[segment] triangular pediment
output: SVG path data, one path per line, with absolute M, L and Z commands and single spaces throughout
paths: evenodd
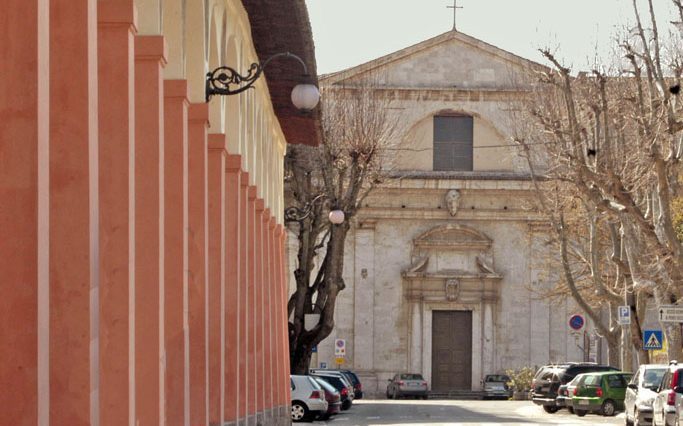
M 373 84 L 381 86 L 407 88 L 445 88 L 471 90 L 492 89 L 498 90 L 518 89 L 521 82 L 530 75 L 528 71 L 545 67 L 523 58 L 457 31 L 450 31 L 433 38 L 358 66 L 332 74 L 321 76 L 321 85 L 355 85 L 371 79 Z

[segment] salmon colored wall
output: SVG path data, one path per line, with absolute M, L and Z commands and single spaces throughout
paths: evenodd
M 228 107 L 214 107 L 215 127 L 209 122 L 209 105 L 200 100 L 208 57 L 231 59 L 241 70 L 257 59 L 246 14 L 240 2 L 210 1 L 187 17 L 175 1 L 7 0 L 1 15 L 0 57 L 5 58 L 0 88 L 0 220 L 1 319 L 5 324 L 0 341 L 0 381 L 14 385 L 0 391 L 3 420 L 13 425 L 151 425 L 196 426 L 258 418 L 264 425 L 288 422 L 289 374 L 282 217 L 282 176 L 285 142 L 263 78 L 250 94 L 223 101 Z M 186 41 L 188 36 L 204 38 L 198 52 Z M 213 43 L 207 43 L 206 22 L 211 24 Z M 23 85 L 27 75 L 39 76 L 33 84 Z

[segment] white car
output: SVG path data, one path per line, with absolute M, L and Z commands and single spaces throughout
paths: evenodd
M 681 416 L 683 413 L 683 366 L 678 365 L 677 361 L 671 361 L 663 377 L 656 396 L 653 403 L 653 419 L 652 421 L 654 426 L 672 426 L 681 424 Z
M 291 417 L 292 421 L 304 421 L 312 419 L 326 413 L 328 408 L 328 404 L 326 400 L 324 391 L 320 385 L 312 378 L 308 376 L 298 375 L 290 375 L 291 395 Z
M 625 392 L 625 402 L 624 400 L 626 419 L 626 424 L 630 426 L 639 426 L 652 424 L 653 410 L 653 403 L 665 372 L 667 371 L 667 365 L 663 364 L 642 364 L 632 378 Z

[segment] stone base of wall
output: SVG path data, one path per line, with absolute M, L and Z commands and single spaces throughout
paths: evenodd
M 291 426 L 291 406 L 280 406 L 272 409 L 257 413 L 235 421 L 225 422 L 221 425 L 212 423 L 210 426 Z

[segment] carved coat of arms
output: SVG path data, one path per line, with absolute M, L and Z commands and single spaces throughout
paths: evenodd
M 458 279 L 453 278 L 451 279 L 447 279 L 445 283 L 445 290 L 446 300 L 450 301 L 454 301 L 458 298 L 460 290 L 460 283 Z

